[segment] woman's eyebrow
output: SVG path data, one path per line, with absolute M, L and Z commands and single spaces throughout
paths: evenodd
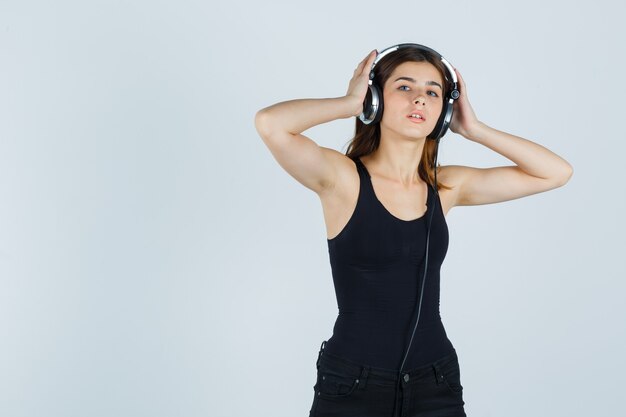
M 394 82 L 401 80 L 405 80 L 411 82 L 416 83 L 416 80 L 410 77 L 398 77 Z M 425 85 L 432 85 L 437 86 L 442 90 L 443 90 L 442 86 L 438 83 L 434 81 L 426 81 Z

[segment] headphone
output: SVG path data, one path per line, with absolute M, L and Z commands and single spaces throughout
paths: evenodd
M 446 59 L 438 53 L 432 49 L 423 45 L 411 43 L 403 43 L 386 48 L 380 52 L 375 59 L 370 70 L 368 91 L 363 104 L 363 112 L 357 117 L 365 124 L 378 123 L 382 119 L 383 109 L 383 98 L 382 87 L 373 82 L 375 77 L 374 68 L 379 61 L 389 54 L 403 48 L 413 48 L 423 51 L 429 52 L 440 59 L 446 70 L 446 81 L 452 85 L 444 98 L 444 102 L 442 111 L 438 121 L 433 131 L 426 137 L 433 140 L 437 140 L 444 136 L 448 129 L 452 118 L 454 101 L 459 98 L 460 94 L 458 90 L 458 82 L 455 70 Z
M 415 48 L 421 51 L 427 51 L 440 58 L 447 73 L 444 82 L 448 82 L 451 86 L 445 97 L 441 114 L 433 130 L 426 138 L 436 141 L 434 165 L 434 189 L 437 197 L 430 214 L 426 242 L 424 276 L 422 282 L 415 324 L 408 345 L 404 351 L 404 356 L 397 375 L 394 406 L 392 413 L 395 414 L 401 377 L 405 361 L 407 357 L 418 325 L 420 314 L 428 264 L 429 247 L 432 218 L 438 198 L 437 179 L 437 160 L 439 139 L 444 136 L 448 129 L 452 118 L 454 101 L 459 98 L 458 82 L 455 70 L 445 58 L 432 49 L 419 44 L 409 43 L 403 43 L 386 48 L 380 52 L 375 59 L 370 70 L 369 79 L 369 87 L 363 105 L 363 111 L 358 117 L 365 124 L 378 123 L 382 119 L 383 109 L 383 99 L 382 88 L 373 82 L 375 77 L 374 70 L 375 65 L 385 56 L 402 48 Z

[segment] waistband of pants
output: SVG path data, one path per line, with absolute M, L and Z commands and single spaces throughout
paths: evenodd
M 374 378 L 379 381 L 393 383 L 397 382 L 400 376 L 406 382 L 426 376 L 434 372 L 439 379 L 441 369 L 450 362 L 458 360 L 456 350 L 434 361 L 409 370 L 404 370 L 401 374 L 399 370 L 374 367 L 366 364 L 360 364 L 345 358 L 324 351 L 325 341 L 323 341 L 319 351 L 316 366 L 319 369 L 321 363 L 327 365 L 340 367 L 341 370 L 356 377 L 367 378 Z

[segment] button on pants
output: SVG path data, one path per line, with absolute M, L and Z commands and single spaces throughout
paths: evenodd
M 356 363 L 324 351 L 325 340 L 319 351 L 317 363 L 317 378 L 314 387 L 314 396 L 309 417 L 466 417 L 462 395 L 463 389 L 460 379 L 460 370 L 456 350 L 432 363 L 399 373 L 397 371 L 378 368 Z

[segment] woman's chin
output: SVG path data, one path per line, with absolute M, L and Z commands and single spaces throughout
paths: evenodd
M 385 133 L 395 136 L 405 137 L 408 140 L 415 141 L 424 140 L 429 133 L 433 130 L 433 126 L 426 125 L 426 123 L 417 124 L 413 123 L 409 126 L 402 126 L 402 129 L 393 129 L 386 125 L 386 123 L 381 123 L 381 130 L 382 136 L 385 136 Z

